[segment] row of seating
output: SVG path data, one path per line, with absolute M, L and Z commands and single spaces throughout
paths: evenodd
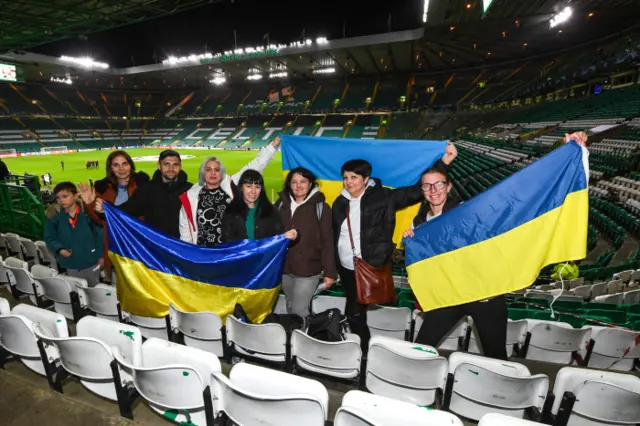
M 187 420 L 196 425 L 212 425 L 214 419 L 226 416 L 237 424 L 252 425 L 267 419 L 277 425 L 326 424 L 328 409 L 328 394 L 323 385 L 313 380 L 244 363 L 235 364 L 228 378 L 221 373 L 220 363 L 216 356 L 200 349 L 151 338 L 142 343 L 143 337 L 138 328 L 94 317 L 85 317 L 78 322 L 76 337 L 69 337 L 65 318 L 59 314 L 22 304 L 10 310 L 6 299 L 0 299 L 0 330 L 2 348 L 21 360 L 27 367 L 48 378 L 50 387 L 62 392 L 65 377 L 70 374 L 78 377 L 87 389 L 119 404 L 121 415 L 132 418 L 131 405 L 139 394 L 153 410 L 169 419 L 179 422 Z M 549 378 L 543 374 L 532 375 L 525 365 L 457 352 L 452 353 L 448 360 L 440 356 L 435 348 L 414 344 L 376 335 L 370 341 L 365 387 L 376 395 L 359 392 L 360 405 L 351 408 L 363 409 L 363 422 L 346 424 L 393 425 L 407 418 L 410 424 L 463 424 L 453 415 L 439 411 L 416 410 L 417 406 L 432 405 L 440 394 L 440 408 L 477 422 L 491 412 L 522 419 L 526 412 L 530 418 L 560 424 L 563 416 L 577 416 L 614 422 L 622 420 L 640 422 L 640 378 L 631 375 L 563 367 L 556 377 L 553 391 L 549 394 Z M 613 404 L 600 408 L 598 413 L 583 403 L 595 393 L 605 399 L 626 398 L 629 405 L 623 417 Z M 347 401 L 355 395 L 349 391 L 333 422 L 340 425 L 341 410 L 352 406 Z M 375 418 L 378 410 L 368 405 L 384 407 L 389 419 Z M 235 320 L 230 316 L 226 321 L 229 326 Z

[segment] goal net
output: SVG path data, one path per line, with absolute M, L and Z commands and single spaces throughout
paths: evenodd
M 16 149 L 0 149 L 0 158 L 11 157 L 15 157 L 17 156 L 17 152 Z
M 41 148 L 41 152 L 45 153 L 46 152 L 52 153 L 53 152 L 64 152 L 68 150 L 67 146 L 56 146 L 54 147 L 43 147 Z

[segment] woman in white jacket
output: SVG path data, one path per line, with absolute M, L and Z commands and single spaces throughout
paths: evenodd
M 256 157 L 240 170 L 231 176 L 226 173 L 224 165 L 218 157 L 210 157 L 205 160 L 200 167 L 198 184 L 194 184 L 189 190 L 180 196 L 182 204 L 179 223 L 181 240 L 206 247 L 215 247 L 222 242 L 222 221 L 227 207 L 239 193 L 237 185 L 237 181 L 245 170 L 251 169 L 262 172 L 270 162 L 280 144 L 280 137 L 276 137 L 269 145 L 261 150 Z

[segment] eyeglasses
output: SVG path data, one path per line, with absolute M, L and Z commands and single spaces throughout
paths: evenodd
M 422 191 L 423 190 L 428 191 L 430 192 L 435 190 L 436 191 L 441 191 L 446 187 L 447 183 L 446 181 L 439 181 L 432 184 L 430 183 L 425 183 L 421 184 Z

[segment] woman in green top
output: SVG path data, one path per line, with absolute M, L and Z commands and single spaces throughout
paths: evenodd
M 255 170 L 246 170 L 241 176 L 238 183 L 242 197 L 236 197 L 226 209 L 222 225 L 222 236 L 224 242 L 228 242 L 246 239 L 261 239 L 284 233 L 286 238 L 293 240 L 297 239 L 297 231 L 294 229 L 284 232 L 284 226 L 280 215 L 268 199 L 264 187 L 264 180 L 261 174 Z

